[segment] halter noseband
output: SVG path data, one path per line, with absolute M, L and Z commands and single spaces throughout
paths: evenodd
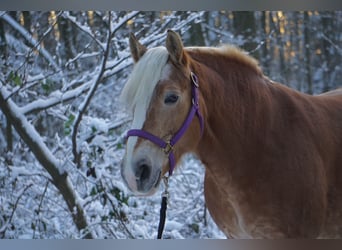
M 158 146 L 163 149 L 164 153 L 168 156 L 170 166 L 169 169 L 169 176 L 171 176 L 175 167 L 175 159 L 173 151 L 174 146 L 180 139 L 184 134 L 191 123 L 196 114 L 198 118 L 200 123 L 201 133 L 202 136 L 204 128 L 204 123 L 203 118 L 200 112 L 199 107 L 198 88 L 199 88 L 197 76 L 191 71 L 190 74 L 192 85 L 191 91 L 192 95 L 192 106 L 189 112 L 187 117 L 183 123 L 180 129 L 174 134 L 170 140 L 166 141 L 148 132 L 141 129 L 132 129 L 127 132 L 127 138 L 131 136 L 137 136 L 150 141 Z

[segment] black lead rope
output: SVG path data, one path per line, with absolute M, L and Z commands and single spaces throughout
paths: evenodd
M 168 192 L 168 177 L 164 177 L 165 190 L 162 194 L 162 198 L 160 212 L 160 217 L 158 229 L 158 234 L 157 239 L 162 239 L 162 236 L 165 224 L 166 217 L 166 213 L 168 200 L 169 193 Z

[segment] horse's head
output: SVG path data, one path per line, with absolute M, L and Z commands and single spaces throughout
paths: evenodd
M 171 175 L 170 165 L 175 165 L 184 153 L 191 151 L 195 148 L 200 139 L 203 126 L 203 121 L 198 109 L 197 100 L 198 96 L 196 76 L 192 76 L 188 54 L 184 50 L 182 42 L 178 34 L 169 30 L 166 41 L 166 47 L 159 47 L 148 49 L 139 43 L 133 35 L 130 36 L 130 50 L 135 63 L 133 71 L 121 94 L 121 100 L 125 102 L 132 112 L 133 116 L 132 129 L 128 133 L 125 158 L 123 159 L 121 172 L 124 179 L 130 189 L 137 194 L 149 195 L 155 192 L 162 178 L 168 171 Z M 190 113 L 197 114 L 201 122 L 189 118 Z M 194 97 L 196 104 L 192 105 Z

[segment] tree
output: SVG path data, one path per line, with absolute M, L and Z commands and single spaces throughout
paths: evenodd
M 340 25 L 341 12 L 307 12 L 303 23 L 305 12 L 233 12 L 229 11 L 187 12 L 182 11 L 134 12 L 128 11 L 114 12 L 91 11 L 7 12 L 1 11 L 0 17 L 0 238 L 152 238 L 154 231 L 153 223 L 158 221 L 159 197 L 143 199 L 130 196 L 121 180 L 120 169 L 125 134 L 130 118 L 117 101 L 120 91 L 130 72 L 132 65 L 128 43 L 128 34 L 133 31 L 141 42 L 148 47 L 164 45 L 167 28 L 180 32 L 185 45 L 215 46 L 225 43 L 231 43 L 244 48 L 258 58 L 264 70 L 270 78 L 304 91 L 310 89 L 307 71 L 311 69 L 312 92 L 318 93 L 325 89 L 341 86 L 341 44 L 339 40 L 341 33 Z M 221 237 L 205 212 L 202 179 L 205 170 L 191 156 L 185 159 L 186 168 L 181 168 L 169 184 L 177 208 L 184 207 L 181 211 L 171 208 L 168 212 L 168 219 L 173 221 L 169 235 L 174 238 L 191 237 Z
M 128 24 L 133 24 L 132 31 L 139 33 L 143 26 L 138 25 L 148 13 L 134 12 L 96 12 L 93 16 L 83 12 L 55 12 L 43 13 L 39 12 L 11 13 L 1 12 L 0 21 L 4 26 L 2 37 L 12 39 L 6 56 L 7 66 L 1 68 L 0 81 L 0 122 L 7 125 L 7 137 L 0 137 L 0 150 L 4 153 L 0 157 L 0 215 L 0 237 L 8 238 L 29 235 L 33 237 L 78 237 L 82 238 L 105 237 L 134 237 L 126 225 L 127 217 L 124 211 L 128 198 L 113 179 L 113 168 L 119 164 L 119 158 L 113 163 L 111 156 L 111 147 L 122 149 L 123 132 L 121 128 L 130 120 L 120 112 L 113 100 L 117 95 L 123 80 L 132 63 L 127 46 Z M 197 13 L 189 13 L 180 20 L 175 13 L 170 13 L 159 20 L 150 19 L 156 23 L 144 34 L 148 39 L 144 43 L 149 46 L 154 46 L 164 39 L 167 29 L 172 27 L 178 31 L 202 15 Z M 22 14 L 25 18 L 23 23 L 18 23 L 17 16 Z M 62 226 L 55 226 L 55 219 L 47 219 L 51 215 L 58 220 L 57 224 Z M 53 202 L 54 206 L 48 206 L 49 202 Z M 95 25 L 101 23 L 100 29 Z M 2 150 L 6 145 L 8 150 Z M 57 216 L 67 216 L 61 219 Z
M 255 40 L 256 36 L 256 26 L 254 12 L 250 11 L 233 11 L 233 23 L 234 31 L 236 36 L 243 36 L 245 40 L 245 42 L 242 47 L 242 48 L 251 53 L 254 57 L 259 58 L 258 51 L 255 50 L 257 46 L 257 44 Z

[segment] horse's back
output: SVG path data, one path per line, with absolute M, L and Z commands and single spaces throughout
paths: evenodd
M 342 87 L 340 88 L 326 92 L 320 94 L 319 96 L 340 96 L 338 97 L 342 98 Z

